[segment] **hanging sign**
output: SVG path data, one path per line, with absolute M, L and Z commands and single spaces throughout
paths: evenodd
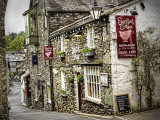
M 33 67 L 34 65 L 38 65 L 38 55 L 32 55 L 32 63 Z
M 51 46 L 45 46 L 44 49 L 44 59 L 47 60 L 53 60 L 53 47 Z
M 116 22 L 117 38 L 117 46 L 118 58 L 129 58 L 136 57 L 137 55 L 137 51 L 136 34 L 136 29 L 135 16 L 116 16 Z

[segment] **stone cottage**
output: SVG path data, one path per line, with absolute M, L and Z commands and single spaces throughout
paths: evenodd
M 26 105 L 34 108 L 38 108 L 40 109 L 42 108 L 46 110 L 53 110 L 54 107 L 52 107 L 54 102 L 54 98 L 52 101 L 52 96 L 53 92 L 50 91 L 54 90 L 52 88 L 51 82 L 53 81 L 52 68 L 52 61 L 45 60 L 44 57 L 44 47 L 50 45 L 49 40 L 48 42 L 50 32 L 52 32 L 64 26 L 72 23 L 77 20 L 82 19 L 90 14 L 89 11 L 93 3 L 93 0 L 92 1 L 88 0 L 82 1 L 77 0 L 77 1 L 73 0 L 69 1 L 67 0 L 63 1 L 55 0 L 31 0 L 30 3 L 29 9 L 23 13 L 26 19 L 26 28 L 25 34 L 26 32 L 25 44 L 27 49 L 26 54 L 26 65 L 27 71 L 25 75 L 23 75 L 25 79 L 24 78 L 26 84 L 25 89 L 26 94 L 25 100 L 26 98 Z M 108 8 L 104 6 L 106 5 L 110 2 L 108 1 L 100 0 L 99 3 L 102 7 L 103 5 L 106 10 Z
M 0 119 L 5 120 L 3 119 L 8 120 L 9 120 L 8 106 L 7 91 L 7 84 L 6 71 L 7 73 L 6 68 L 5 52 L 5 36 L 4 21 L 6 6 L 8 1 L 6 0 L 1 0 L 0 3 L 1 10 L 0 11 L 1 16 L 0 19 Z
M 50 34 L 50 40 L 53 46 L 53 73 L 55 108 L 58 111 L 65 111 L 72 112 L 76 110 L 80 110 L 86 113 L 102 114 L 111 115 L 116 113 L 121 115 L 121 109 L 118 108 L 117 101 L 118 96 L 128 96 L 129 103 L 128 103 L 130 107 L 129 111 L 123 111 L 122 114 L 125 112 L 131 112 L 135 110 L 139 109 L 143 110 L 148 108 L 146 99 L 148 95 L 147 92 L 150 91 L 142 85 L 138 85 L 142 87 L 142 88 L 137 90 L 142 90 L 144 93 L 141 97 L 141 101 L 142 105 L 139 108 L 139 103 L 140 99 L 139 95 L 139 91 L 137 91 L 136 85 L 134 82 L 135 78 L 135 74 L 132 72 L 133 68 L 133 59 L 137 58 L 141 55 L 137 53 L 139 49 L 133 50 L 137 47 L 131 47 L 127 43 L 128 47 L 126 49 L 132 48 L 129 54 L 123 54 L 123 52 L 119 52 L 118 42 L 117 42 L 119 38 L 116 30 L 118 22 L 116 22 L 116 18 L 120 16 L 126 16 L 128 21 L 129 17 L 134 19 L 132 19 L 129 24 L 134 24 L 134 28 L 138 32 L 133 35 L 134 37 L 137 33 L 137 41 L 134 45 L 138 47 L 137 43 L 139 43 L 138 34 L 139 31 L 143 31 L 150 27 L 155 27 L 157 35 L 159 31 L 159 27 L 155 25 L 159 24 L 158 18 L 160 17 L 152 11 L 158 11 L 159 0 L 152 2 L 148 0 L 133 0 L 119 5 L 104 11 L 99 21 L 95 21 L 89 16 L 84 17 L 84 18 L 74 22 L 55 31 Z M 160 105 L 159 104 L 159 71 L 158 69 L 159 63 L 158 61 L 154 70 L 152 71 L 154 75 L 154 80 L 156 83 L 155 88 L 152 94 L 152 101 L 149 101 L 153 108 Z M 126 38 L 128 32 L 120 36 L 125 37 Z M 150 18 L 150 21 L 146 22 L 146 18 Z M 154 82 L 147 85 L 149 86 L 154 83 Z M 131 31 L 133 28 L 129 28 Z M 142 24 L 149 23 L 146 25 Z M 123 44 L 125 47 L 126 43 Z

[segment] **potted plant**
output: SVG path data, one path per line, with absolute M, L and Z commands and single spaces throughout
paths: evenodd
M 82 50 L 83 56 L 93 56 L 94 54 L 94 52 L 92 48 L 86 48 Z
M 71 76 L 70 76 L 66 78 L 66 83 L 69 83 L 67 84 L 72 83 L 74 82 L 74 78 Z
M 57 54 L 58 57 L 61 58 L 65 57 L 65 52 L 63 51 L 58 51 Z

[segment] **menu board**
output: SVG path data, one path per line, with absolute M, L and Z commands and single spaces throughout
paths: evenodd
M 117 109 L 118 115 L 126 114 L 127 113 L 131 113 L 132 111 L 131 112 L 131 107 L 130 103 L 129 94 L 122 94 L 120 95 L 116 95 L 115 97 Z

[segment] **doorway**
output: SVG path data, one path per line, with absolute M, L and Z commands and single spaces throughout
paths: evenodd
M 77 93 L 76 91 L 77 95 L 77 110 L 81 110 L 82 104 L 82 86 L 80 82 L 76 82 L 76 89 Z M 75 76 L 76 80 L 78 80 L 78 75 L 80 75 L 80 73 L 76 73 Z

